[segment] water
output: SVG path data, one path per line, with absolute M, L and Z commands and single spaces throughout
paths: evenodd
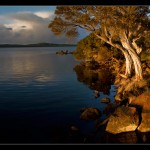
M 77 126 L 81 129 L 83 133 L 89 132 L 93 132 L 93 127 L 94 123 L 92 122 L 85 123 L 84 121 L 80 120 L 80 109 L 84 107 L 96 107 L 101 110 L 104 108 L 105 104 L 100 103 L 100 98 L 95 100 L 92 90 L 86 85 L 78 81 L 77 76 L 73 68 L 75 65 L 79 64 L 71 54 L 65 55 L 56 55 L 55 52 L 61 50 L 67 50 L 71 51 L 75 50 L 75 47 L 51 47 L 43 48 L 0 48 L 0 143 L 45 143 L 62 142 L 63 137 L 67 128 L 71 125 Z M 111 98 L 113 100 L 114 93 L 112 91 L 110 95 L 106 95 L 101 92 L 101 98 L 106 96 Z M 114 90 L 112 85 L 110 90 Z

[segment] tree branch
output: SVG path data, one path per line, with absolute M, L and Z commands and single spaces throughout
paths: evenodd
M 140 54 L 142 50 L 142 48 L 137 45 L 136 41 L 141 38 L 141 36 L 137 36 L 139 37 L 133 39 L 132 44 L 133 48 L 136 50 L 137 54 Z

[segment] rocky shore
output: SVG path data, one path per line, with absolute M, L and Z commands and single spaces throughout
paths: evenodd
M 116 74 L 115 78 L 114 83 L 116 87 L 116 94 L 114 98 L 114 102 L 112 104 L 108 98 L 105 98 L 101 99 L 101 103 L 106 103 L 106 108 L 101 112 L 98 111 L 97 108 L 91 108 L 83 109 L 87 111 L 82 111 L 81 116 L 81 118 L 86 120 L 90 119 L 96 120 L 96 122 L 95 127 L 97 131 L 97 135 L 100 132 L 104 132 L 104 135 L 97 140 L 101 143 L 103 140 L 103 143 L 150 143 L 150 88 L 150 77 L 149 79 L 150 71 L 150 62 L 148 61 L 149 62 L 144 62 L 142 63 L 144 79 L 139 81 L 135 80 L 134 76 L 130 78 L 126 78 L 120 74 Z M 106 116 L 104 120 L 98 119 L 99 116 L 99 118 L 106 113 Z M 95 94 L 98 95 L 98 93 Z
M 69 54 L 73 54 L 73 52 L 69 52 L 68 50 L 60 50 L 62 51 L 57 51 L 56 54 L 64 55 Z

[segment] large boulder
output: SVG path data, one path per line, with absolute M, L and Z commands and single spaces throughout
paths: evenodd
M 150 110 L 150 90 L 143 92 L 142 94 L 136 97 L 134 96 L 130 96 L 129 100 L 129 104 L 132 105 L 138 106 L 142 107 L 143 110 Z
M 108 105 L 104 108 L 103 113 L 104 114 L 109 115 L 109 114 L 114 112 L 117 106 L 113 103 L 108 103 L 110 104 L 106 104 Z
M 106 126 L 106 131 L 113 134 L 116 134 L 124 132 L 135 131 L 137 129 L 139 120 L 138 116 L 138 112 L 137 112 L 136 108 L 132 107 L 127 107 L 123 105 L 121 106 L 119 106 L 109 118 L 109 120 Z
M 129 98 L 129 104 L 131 105 L 140 106 L 142 110 L 141 117 L 141 122 L 138 128 L 136 129 L 139 130 L 141 132 L 150 132 L 150 90 L 143 92 L 142 94 L 136 97 L 133 96 Z

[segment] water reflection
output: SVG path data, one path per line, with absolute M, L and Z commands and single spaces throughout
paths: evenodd
M 98 92 L 102 92 L 112 98 L 114 94 L 111 94 L 112 77 L 110 73 L 107 69 L 97 67 L 90 64 L 83 64 L 75 65 L 79 62 L 75 62 L 72 55 L 65 55 L 63 56 L 52 54 L 48 47 L 47 50 L 35 48 L 34 50 L 27 48 L 23 50 L 19 49 L 10 49 L 0 50 L 0 118 L 1 122 L 0 127 L 0 137 L 1 143 L 10 143 L 8 142 L 17 143 L 57 143 L 67 142 L 74 143 L 72 142 L 81 143 L 92 143 L 96 142 L 101 143 L 114 142 L 109 135 L 102 139 L 100 137 L 102 133 L 100 129 L 99 133 L 89 129 L 95 125 L 91 124 L 91 122 L 86 126 L 79 118 L 81 108 L 86 107 L 97 107 L 103 110 L 107 105 L 100 103 L 98 98 L 95 100 L 90 92 L 93 90 L 97 90 Z M 135 142 L 137 141 L 134 132 L 131 138 L 135 138 Z M 89 88 L 80 84 L 81 83 L 86 84 Z M 72 69 L 75 64 L 74 73 Z M 85 135 L 87 132 L 91 134 Z M 117 142 L 122 142 L 121 139 Z M 78 82 L 76 79 L 77 76 Z
M 78 81 L 82 82 L 83 83 L 89 87 L 91 89 L 96 91 L 94 92 L 102 92 L 107 95 L 111 94 L 110 93 L 111 86 L 113 83 L 113 78 L 111 72 L 109 71 L 105 68 L 96 68 L 93 66 L 91 67 L 92 64 L 88 63 L 80 63 L 80 64 L 75 66 L 74 69 L 74 70 L 76 73 Z M 98 93 L 97 94 L 98 96 Z
M 10 79 L 12 79 L 16 81 L 20 81 L 26 83 L 34 79 L 41 82 L 42 81 L 47 81 L 52 79 L 53 77 L 54 79 L 53 72 L 53 64 L 51 59 L 42 59 L 44 55 L 36 55 L 35 57 L 35 52 L 26 54 L 26 52 L 22 52 L 22 55 L 14 52 L 15 53 L 8 54 L 7 57 L 1 57 L 1 61 L 2 63 L 0 65 L 1 70 L 0 73 L 0 80 L 3 81 L 5 80 L 6 81 Z M 42 60 L 42 64 L 41 62 Z
M 28 49 L 23 50 L 21 49 L 12 49 L 8 51 L 7 49 L 4 51 L 0 50 L 0 81 L 2 82 L 6 81 L 11 83 L 13 79 L 13 82 L 24 85 L 29 84 L 33 82 L 37 82 L 41 83 L 42 82 L 44 83 L 57 80 L 61 74 L 62 71 L 65 75 L 70 71 L 71 63 L 75 60 L 70 60 L 73 58 L 68 56 L 68 58 L 67 58 L 70 62 L 70 64 L 66 64 L 65 55 L 64 57 L 55 55 L 55 53 L 51 51 L 45 50 L 47 51 L 35 49 L 28 51 Z M 62 67 L 65 62 L 66 66 L 66 68 Z
M 74 70 L 76 73 L 78 81 L 81 82 L 89 87 L 90 89 L 95 91 L 95 93 L 100 94 L 98 93 L 102 92 L 106 95 L 111 95 L 111 85 L 112 87 L 114 77 L 112 75 L 110 71 L 106 68 L 100 68 L 94 64 L 87 62 L 89 63 L 81 63 L 75 66 L 74 69 Z M 94 127 L 98 130 L 96 130 L 91 137 L 91 138 L 86 141 L 83 142 L 87 143 L 92 142 L 92 143 L 96 142 L 97 143 L 128 143 L 133 144 L 138 143 L 142 143 L 141 136 L 137 135 L 137 133 L 135 132 L 129 132 L 117 134 L 116 135 L 106 132 L 105 129 L 107 125 L 108 124 L 104 124 L 98 127 L 96 126 Z M 110 114 L 115 110 L 115 102 L 107 104 L 103 107 L 102 115 L 100 118 L 100 120 L 104 120 L 101 118 L 104 117 L 104 118 Z M 89 116 L 89 112 L 85 115 Z M 101 99 L 101 94 L 100 97 Z
M 40 75 L 35 78 L 36 81 L 41 82 L 47 82 L 53 79 L 55 77 L 52 75 L 48 75 L 50 76 L 43 74 Z

